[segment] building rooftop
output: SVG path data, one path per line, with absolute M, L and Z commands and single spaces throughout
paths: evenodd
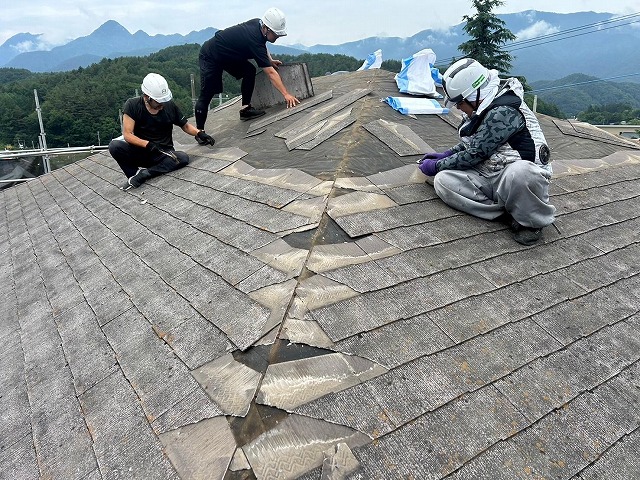
M 640 478 L 640 147 L 585 124 L 539 116 L 553 155 L 552 203 L 557 207 L 556 227 L 546 227 L 543 242 L 528 248 L 515 243 L 504 224 L 480 220 L 447 207 L 414 164 L 427 149 L 441 151 L 457 142 L 456 114 L 403 116 L 380 100 L 398 94 L 393 74 L 378 69 L 312 79 L 315 94 L 293 110 L 275 106 L 253 123 L 240 122 L 234 101 L 210 112 L 206 130 L 217 138 L 215 147 L 202 147 L 180 131 L 174 137 L 192 159 L 189 166 L 124 193 L 117 188 L 124 178 L 115 161 L 105 152 L 0 192 L 0 281 L 5 285 L 0 334 L 0 479 L 182 478 L 257 479 L 296 478 L 427 479 Z

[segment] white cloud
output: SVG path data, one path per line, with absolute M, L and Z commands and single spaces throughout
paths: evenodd
M 517 40 L 525 40 L 539 37 L 545 35 L 556 33 L 560 30 L 558 28 L 550 24 L 545 21 L 538 21 L 529 27 L 525 29 L 515 33 Z
M 51 45 L 43 41 L 24 41 L 11 46 L 11 48 L 15 49 L 18 53 L 22 53 L 34 51 L 49 50 L 53 47 Z

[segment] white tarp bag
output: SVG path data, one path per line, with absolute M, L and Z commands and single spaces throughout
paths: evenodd
M 436 60 L 436 56 L 432 49 L 424 49 L 403 60 L 401 71 L 394 76 L 400 92 L 417 95 L 428 95 L 440 97 L 442 96 L 436 92 L 436 85 L 441 85 L 441 75 L 438 69 L 434 67 Z
M 380 69 L 382 62 L 382 50 L 378 49 L 373 53 L 369 54 L 365 60 L 362 65 L 357 71 L 372 69 Z
M 395 97 L 386 97 L 383 100 L 396 110 L 405 115 L 414 114 L 447 114 L 449 109 L 441 106 L 437 100 L 429 98 L 396 97 Z

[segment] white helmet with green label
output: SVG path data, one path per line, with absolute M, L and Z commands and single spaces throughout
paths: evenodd
M 466 58 L 457 61 L 448 68 L 444 74 L 442 80 L 442 84 L 447 98 L 446 99 L 447 106 L 457 105 L 476 91 L 478 91 L 488 83 L 489 79 L 489 70 L 477 61 L 470 58 Z

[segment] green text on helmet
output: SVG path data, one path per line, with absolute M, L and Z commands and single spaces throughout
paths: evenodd
M 472 84 L 472 88 L 476 89 L 480 87 L 485 81 L 486 80 L 486 76 L 483 74 Z

